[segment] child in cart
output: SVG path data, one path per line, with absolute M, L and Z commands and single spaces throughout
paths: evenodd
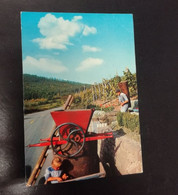
M 62 160 L 58 157 L 54 157 L 54 159 L 52 161 L 51 166 L 50 166 L 47 168 L 44 176 L 45 176 L 45 184 L 49 183 L 53 184 L 58 183 L 62 181 L 64 181 L 68 179 L 68 175 L 66 173 L 65 174 L 61 168 L 62 162 Z

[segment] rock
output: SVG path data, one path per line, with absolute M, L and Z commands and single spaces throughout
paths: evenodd
M 105 120 L 107 117 L 105 111 L 100 111 L 96 110 L 93 114 L 93 119 Z
M 117 113 L 119 112 L 115 111 L 109 111 L 111 112 L 107 112 L 106 115 L 109 117 L 117 116 Z
M 112 121 L 110 125 L 112 129 L 113 129 L 118 126 L 118 122 L 116 121 Z
M 125 137 L 122 137 L 116 141 L 116 148 L 118 144 L 120 146 L 116 152 L 115 156 L 116 160 L 116 165 L 118 169 L 122 175 L 130 174 L 139 173 L 143 172 L 142 167 L 142 156 L 141 147 L 140 143 L 136 142 L 135 141 Z
M 110 170 L 112 175 L 116 174 L 118 172 L 122 175 L 141 173 L 143 172 L 142 161 L 142 157 L 141 144 L 131 139 L 126 135 L 113 139 L 115 138 L 111 139 L 98 140 L 98 154 L 102 163 L 105 167 L 109 167 L 106 165 L 109 164 Z M 107 169 L 104 170 L 107 172 Z

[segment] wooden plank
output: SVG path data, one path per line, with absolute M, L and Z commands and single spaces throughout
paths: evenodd
M 42 162 L 45 155 L 47 151 L 49 146 L 46 146 L 42 151 L 40 156 L 39 159 L 38 159 L 36 164 L 33 170 L 27 183 L 26 186 L 31 186 L 36 176 L 36 175 L 38 172 L 40 165 Z
M 72 96 L 66 109 L 69 109 L 73 101 L 73 96 Z
M 106 173 L 102 172 L 103 173 L 95 173 L 93 174 L 80 177 L 79 177 L 72 179 L 64 181 L 59 182 L 61 183 L 64 183 L 69 182 L 78 181 L 92 179 L 97 178 L 101 178 L 105 177 Z
M 63 107 L 64 110 L 66 110 L 69 105 L 70 101 L 71 101 L 72 95 L 69 95 Z

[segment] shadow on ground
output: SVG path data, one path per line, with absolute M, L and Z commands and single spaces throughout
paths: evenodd
M 30 165 L 26 165 L 25 168 L 25 172 L 27 180 L 30 176 L 32 171 L 32 169 Z
M 102 140 L 100 154 L 100 159 L 102 164 L 104 168 L 106 173 L 106 177 L 117 176 L 121 175 L 121 174 L 117 168 L 115 164 L 115 154 L 118 149 L 119 149 L 121 142 L 117 147 L 115 143 L 117 138 L 118 138 L 125 135 L 125 131 L 124 133 L 123 129 L 119 129 L 119 130 L 113 132 L 113 138 L 109 138 L 109 139 Z

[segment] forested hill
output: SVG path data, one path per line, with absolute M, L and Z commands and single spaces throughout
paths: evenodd
M 84 84 L 76 82 L 60 80 L 55 79 L 51 79 L 43 77 L 36 76 L 36 75 L 25 74 L 23 75 L 23 79 L 24 85 L 23 83 L 24 89 L 24 100 L 34 99 L 41 98 L 46 98 L 50 99 L 57 95 L 60 96 L 68 95 L 82 90 L 85 88 L 87 88 L 91 86 L 88 84 Z

